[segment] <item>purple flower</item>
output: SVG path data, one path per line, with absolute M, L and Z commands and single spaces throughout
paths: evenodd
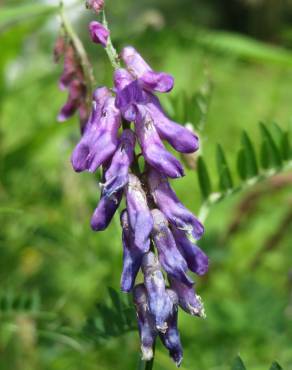
M 191 153 L 195 151 L 199 148 L 199 140 L 197 136 L 193 134 L 190 130 L 170 120 L 165 114 L 157 97 L 150 93 L 148 93 L 147 96 L 148 100 L 146 106 L 146 108 L 149 112 L 153 120 L 154 125 L 161 139 L 166 140 L 171 144 L 173 148 L 180 152 L 185 153 Z
M 59 122 L 63 122 L 65 121 L 73 115 L 77 111 L 80 106 L 81 102 L 81 98 L 85 93 L 86 95 L 86 90 L 82 82 L 76 79 L 72 81 L 71 81 L 68 87 L 68 90 L 69 94 L 68 99 L 64 106 L 62 107 L 58 116 L 58 120 Z
M 124 187 L 128 182 L 129 174 L 129 169 L 133 161 L 134 156 L 135 138 L 134 134 L 131 130 L 127 129 L 123 131 L 119 140 L 119 145 L 117 150 L 112 158 L 110 166 L 105 173 L 105 182 L 102 186 L 102 190 L 104 195 L 108 197 L 115 193 Z
M 91 121 L 86 125 L 83 136 L 73 152 L 71 160 L 73 168 L 76 172 L 80 172 L 86 170 L 93 172 L 102 164 L 108 160 L 116 150 L 118 143 L 118 132 L 121 122 L 120 112 L 116 108 L 114 102 L 114 98 L 110 97 L 106 97 L 104 102 L 103 107 L 100 111 L 96 108 L 97 111 L 92 113 Z
M 134 242 L 137 247 L 145 252 L 149 250 L 150 241 L 149 237 L 153 226 L 153 222 L 151 213 L 148 207 L 147 202 L 146 196 L 139 179 L 134 174 L 129 174 L 129 179 L 128 184 L 126 188 L 126 197 L 127 209 L 129 217 L 130 226 L 134 234 Z
M 121 57 L 125 63 L 130 73 L 136 78 L 140 80 L 143 85 L 143 88 L 150 91 L 165 92 L 169 92 L 173 87 L 174 81 L 172 76 L 168 74 L 161 72 L 154 72 L 137 51 L 133 47 L 129 46 L 123 49 L 121 53 Z
M 169 277 L 170 285 L 173 290 L 177 293 L 179 304 L 183 310 L 192 315 L 194 315 L 205 318 L 204 306 L 203 305 L 201 299 L 198 295 L 196 295 L 194 290 L 192 286 L 189 286 L 174 278 L 170 276 Z
M 136 277 L 141 265 L 142 259 L 144 252 L 139 249 L 135 244 L 133 239 L 134 239 L 132 232 L 129 225 L 128 215 L 125 209 L 121 214 L 122 237 L 123 247 L 123 269 L 121 279 L 121 290 L 125 292 L 130 292 L 134 285 Z
M 159 260 L 164 270 L 170 275 L 180 280 L 186 284 L 193 284 L 193 281 L 188 277 L 186 273 L 188 269 L 187 263 L 177 248 L 172 234 L 168 226 L 167 220 L 163 214 L 157 209 L 152 210 L 152 214 L 154 225 L 152 232 L 152 236 L 154 240 L 156 246 L 158 250 Z
M 148 182 L 151 193 L 153 197 L 154 201 L 160 210 L 166 217 L 171 224 L 179 229 L 183 230 L 190 234 L 193 238 L 198 239 L 201 237 L 204 231 L 203 225 L 199 221 L 179 200 L 169 184 L 166 177 L 162 174 L 151 168 L 148 175 Z
M 184 257 L 187 262 L 189 269 L 198 275 L 204 275 L 208 270 L 209 260 L 206 254 L 197 246 L 190 241 L 187 236 L 185 232 L 176 228 L 177 227 L 172 227 L 172 232 L 177 246 L 181 253 Z
M 136 308 L 138 324 L 140 339 L 141 343 L 142 359 L 148 361 L 152 359 L 153 355 L 153 346 L 157 335 L 157 331 L 154 324 L 153 319 L 149 311 L 148 305 L 147 294 L 144 284 L 138 284 L 134 289 L 133 293 L 133 297 Z
M 135 123 L 136 133 L 141 146 L 143 156 L 148 163 L 162 173 L 169 177 L 173 178 L 177 178 L 183 176 L 184 174 L 183 168 L 180 162 L 170 153 L 166 150 L 158 135 L 154 126 L 152 117 L 150 115 L 144 108 L 140 106 L 137 115 Z
M 108 197 L 103 194 L 101 196 L 100 200 L 96 209 L 95 210 L 91 219 L 91 226 L 94 231 L 101 231 L 107 228 L 120 204 L 122 197 L 123 191 L 119 191 L 110 197 Z
M 89 25 L 89 30 L 91 38 L 94 43 L 100 44 L 104 47 L 106 47 L 108 39 L 110 32 L 109 30 L 105 28 L 102 24 L 96 21 L 92 21 Z
M 183 351 L 177 326 L 178 315 L 177 308 L 177 298 L 172 290 L 168 289 L 167 293 L 173 301 L 173 309 L 171 314 L 168 319 L 167 324 L 168 327 L 165 333 L 158 333 L 165 347 L 169 350 L 169 354 L 178 367 L 179 367 L 182 361 L 183 357 Z
M 167 320 L 172 311 L 173 305 L 169 297 L 166 292 L 165 283 L 164 279 L 159 262 L 157 258 L 153 252 L 149 252 L 144 255 L 142 262 L 142 269 L 144 276 L 144 283 L 147 291 L 149 303 L 149 307 L 150 311 L 154 318 L 156 329 L 163 332 L 167 329 Z

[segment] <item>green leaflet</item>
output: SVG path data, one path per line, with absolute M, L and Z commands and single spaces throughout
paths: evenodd
M 203 158 L 199 156 L 198 161 L 197 167 L 198 179 L 200 188 L 203 199 L 207 200 L 211 192 L 211 184 L 209 176 L 208 171 Z
M 222 192 L 225 192 L 233 188 L 233 183 L 230 170 L 229 169 L 225 156 L 224 152 L 220 144 L 217 144 L 216 153 L 216 160 L 219 179 L 219 187 Z
M 232 370 L 246 370 L 246 368 L 242 360 L 239 355 L 234 359 L 231 369 Z

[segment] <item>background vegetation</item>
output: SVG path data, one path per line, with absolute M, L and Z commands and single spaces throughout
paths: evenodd
M 58 27 L 58 20 L 54 1 L 41 2 L 8 0 L 0 2 L 0 85 L 0 369 L 29 370 L 76 370 L 135 369 L 138 362 L 139 342 L 135 326 L 133 313 L 126 302 L 117 309 L 115 295 L 109 286 L 118 291 L 121 268 L 121 236 L 116 219 L 107 231 L 97 234 L 90 231 L 89 220 L 99 196 L 97 184 L 91 174 L 74 174 L 68 159 L 79 136 L 78 122 L 75 118 L 64 124 L 56 124 L 56 115 L 66 96 L 58 90 L 57 81 L 62 67 L 54 65 L 51 54 Z M 176 84 L 170 100 L 165 100 L 165 104 L 174 115 L 181 117 L 185 114 L 179 106 L 184 96 L 198 95 L 186 108 L 200 132 L 203 154 L 215 191 L 219 190 L 215 156 L 217 142 L 223 146 L 235 185 L 241 182 L 237 173 L 237 153 L 241 147 L 242 130 L 246 130 L 254 143 L 257 156 L 264 158 L 258 121 L 264 121 L 277 144 L 280 131 L 272 124 L 276 121 L 283 130 L 289 131 L 292 120 L 291 95 L 292 75 L 292 53 L 291 2 L 287 0 L 208 0 L 159 0 L 152 1 L 108 0 L 107 12 L 111 23 L 113 40 L 119 48 L 132 43 L 157 70 L 164 70 L 174 75 Z M 240 353 L 248 369 L 266 370 L 276 359 L 285 370 L 292 370 L 292 328 L 291 171 L 284 170 L 265 181 L 229 196 L 213 206 L 205 223 L 207 233 L 199 245 L 209 253 L 211 264 L 208 275 L 197 280 L 197 289 L 205 302 L 207 320 L 198 320 L 181 312 L 179 322 L 185 353 L 182 369 L 218 370 L 229 369 L 235 356 Z M 89 42 L 86 23 L 95 16 L 84 9 L 81 0 L 74 3 L 67 1 L 68 12 L 89 53 L 98 84 L 111 84 L 111 68 L 102 50 Z M 185 178 L 175 182 L 174 186 L 183 202 L 196 213 L 202 203 L 196 170 L 189 169 Z M 159 344 L 154 369 L 161 370 L 174 368 L 163 348 Z M 122 310 L 125 320 L 122 328 L 118 312 Z

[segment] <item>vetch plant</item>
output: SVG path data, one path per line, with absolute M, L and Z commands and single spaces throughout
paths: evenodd
M 131 46 L 124 47 L 118 56 L 112 44 L 103 9 L 104 5 L 102 1 L 91 1 L 86 4 L 97 13 L 103 12 L 103 24 L 93 20 L 89 25 L 89 31 L 92 41 L 104 47 L 114 68 L 113 87 L 97 87 L 93 93 L 91 113 L 86 113 L 86 95 L 87 89 L 84 71 L 72 38 L 72 29 L 67 30 L 63 15 L 63 33 L 56 42 L 55 53 L 57 61 L 64 54 L 64 71 L 60 79 L 60 88 L 68 90 L 69 96 L 58 117 L 62 122 L 78 110 L 82 128 L 82 135 L 72 154 L 71 160 L 73 169 L 77 172 L 86 171 L 95 172 L 101 169 L 102 174 L 100 199 L 91 219 L 91 228 L 96 231 L 104 230 L 110 223 L 124 195 L 127 207 L 120 214 L 123 250 L 123 266 L 121 280 L 121 290 L 133 294 L 133 299 L 136 309 L 141 343 L 142 359 L 148 361 L 153 360 L 156 337 L 159 337 L 177 366 L 181 364 L 183 352 L 177 324 L 178 306 L 190 314 L 201 317 L 205 317 L 202 301 L 195 292 L 193 279 L 188 275 L 188 269 L 201 276 L 208 271 L 208 258 L 194 242 L 202 236 L 204 229 L 199 219 L 182 204 L 171 187 L 168 180 L 184 176 L 184 169 L 179 160 L 165 148 L 163 141 L 167 141 L 173 148 L 181 153 L 193 153 L 199 149 L 199 138 L 189 129 L 171 120 L 166 114 L 155 92 L 166 93 L 172 90 L 174 83 L 173 77 L 167 73 L 154 71 L 136 50 Z M 136 283 L 136 277 L 141 268 L 143 275 L 143 283 Z

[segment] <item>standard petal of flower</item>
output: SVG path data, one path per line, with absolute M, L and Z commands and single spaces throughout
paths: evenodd
M 170 275 L 178 279 L 186 284 L 192 285 L 193 281 L 188 277 L 186 273 L 188 269 L 187 263 L 186 261 L 177 248 L 172 234 L 168 226 L 167 220 L 163 214 L 157 209 L 152 210 L 152 214 L 154 225 L 152 232 L 152 236 L 158 251 L 159 256 L 159 260 L 164 270 Z
M 103 107 L 100 118 L 98 117 L 90 124 L 88 124 L 80 141 L 73 152 L 71 160 L 73 168 L 77 172 L 87 170 L 93 173 L 102 164 L 110 158 L 116 149 L 118 144 L 118 130 L 121 123 L 121 119 L 119 111 L 114 107 L 114 98 L 107 98 Z
M 134 81 L 134 77 L 125 69 L 124 68 L 120 68 L 114 71 L 114 84 L 116 91 L 119 91 L 123 89 L 132 82 Z
M 152 91 L 162 92 L 162 93 L 171 91 L 174 85 L 174 80 L 172 76 L 166 73 L 162 72 L 146 71 L 140 78 L 143 84 L 143 88 L 147 90 Z
M 138 139 L 140 143 L 142 149 L 142 153 L 146 161 L 153 167 L 167 176 L 173 178 L 177 178 L 183 176 L 184 174 L 183 168 L 180 162 L 169 152 L 165 148 L 154 126 L 152 117 L 147 111 L 140 106 L 137 115 L 135 123 L 136 123 L 136 130 Z
M 133 161 L 134 156 L 135 138 L 135 134 L 131 130 L 127 129 L 123 131 L 123 132 L 120 138 L 118 148 L 113 157 L 110 166 L 105 174 L 105 179 L 106 181 L 103 185 L 103 194 L 109 197 L 113 194 L 121 189 L 128 183 L 129 173 L 129 169 Z
M 169 119 L 166 115 L 161 106 L 158 98 L 152 94 L 148 93 L 147 95 L 148 101 L 146 107 L 153 119 L 153 122 L 158 133 L 161 139 L 168 141 L 173 148 L 182 153 L 192 153 L 199 149 L 199 141 L 198 137 L 189 130 L 181 125 L 174 122 Z
M 178 315 L 176 304 L 174 304 L 172 313 L 169 317 L 167 324 L 168 327 L 165 333 L 158 333 L 165 347 L 169 350 L 169 354 L 175 363 L 178 368 L 183 360 L 183 351 L 180 339 L 180 337 L 177 325 Z M 174 293 L 170 290 L 167 290 L 167 294 L 172 298 Z
M 133 288 L 137 274 L 141 266 L 142 259 L 144 254 L 134 243 L 134 237 L 130 228 L 129 224 L 128 215 L 125 209 L 121 214 L 122 237 L 123 247 L 123 269 L 121 279 L 121 290 L 125 292 L 130 292 Z
M 202 302 L 200 296 L 196 295 L 193 286 L 189 286 L 174 278 L 170 276 L 169 275 L 169 280 L 171 288 L 177 293 L 179 304 L 183 310 L 192 315 L 193 315 L 205 318 L 205 316 L 204 307 Z
M 123 49 L 121 53 L 121 57 L 125 63 L 128 69 L 133 76 L 141 81 L 144 89 L 152 91 L 165 92 L 170 91 L 173 87 L 174 82 L 173 77 L 168 74 L 161 72 L 154 72 L 151 68 L 145 61 L 135 48 L 128 46 Z
M 108 39 L 110 32 L 109 30 L 105 28 L 102 24 L 96 21 L 92 21 L 89 25 L 89 30 L 91 38 L 94 43 L 100 44 L 104 47 L 106 47 Z
M 139 179 L 133 174 L 129 174 L 129 180 L 128 184 L 126 188 L 126 201 L 130 224 L 134 234 L 134 242 L 142 251 L 147 252 L 149 249 L 150 241 L 149 237 L 153 226 L 153 222 L 151 213 L 148 207 L 146 196 Z
M 167 320 L 172 311 L 173 305 L 169 297 L 166 293 L 165 281 L 163 275 L 161 271 L 161 267 L 157 258 L 152 252 L 148 252 L 148 253 L 144 255 L 142 262 L 142 269 L 144 276 L 144 283 L 147 291 L 149 303 L 149 308 L 154 318 L 156 329 L 163 332 L 167 329 Z
M 189 269 L 198 275 L 204 275 L 208 271 L 209 261 L 208 256 L 197 246 L 190 241 L 187 236 L 185 232 L 176 228 L 177 227 L 172 227 L 172 232 L 177 246 L 181 253 L 184 257 L 187 262 Z
M 148 361 L 152 359 L 153 355 L 153 346 L 157 335 L 157 331 L 154 324 L 153 319 L 149 312 L 148 303 L 147 292 L 143 284 L 138 284 L 140 285 L 135 286 L 133 293 L 133 297 L 136 308 L 138 325 L 141 344 L 142 358 L 143 360 Z
M 168 182 L 166 177 L 157 171 L 155 169 L 151 168 L 148 175 L 148 182 L 151 193 L 156 204 L 161 211 L 172 225 L 190 234 L 193 238 L 198 239 L 201 237 L 204 231 L 203 225 L 200 222 L 179 200 Z
M 130 122 L 135 120 L 137 112 L 136 104 L 144 104 L 145 100 L 145 95 L 140 85 L 138 80 L 134 80 L 125 86 L 122 90 L 118 90 L 115 103 L 117 108 L 120 110 L 123 116 L 126 120 Z
M 107 228 L 120 204 L 122 197 L 123 192 L 121 191 L 109 198 L 102 195 L 96 209 L 95 210 L 91 219 L 91 226 L 94 231 L 101 231 Z

